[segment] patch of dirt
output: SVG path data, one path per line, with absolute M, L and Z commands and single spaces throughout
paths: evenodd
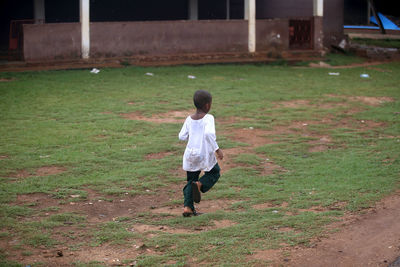
M 0 78 L 0 82 L 10 82 L 16 80 L 13 78 Z
M 267 160 L 263 162 L 264 163 L 260 166 L 261 168 L 261 174 L 262 176 L 266 176 L 274 174 L 277 172 L 286 172 L 287 170 L 271 161 L 267 161 Z
M 342 102 L 328 102 L 330 101 L 324 102 L 320 102 L 312 103 L 308 100 L 300 99 L 296 99 L 294 100 L 277 102 L 273 103 L 275 104 L 275 108 L 281 107 L 290 108 L 304 108 L 311 107 L 321 109 L 331 109 L 340 107 L 343 108 L 347 108 L 350 106 L 346 103 Z
M 231 210 L 230 207 L 234 204 L 240 201 L 236 200 L 229 200 L 225 199 L 209 200 L 205 199 L 206 195 L 204 193 L 203 198 L 199 204 L 195 207 L 197 212 L 202 213 L 213 213 L 220 210 Z M 183 204 L 181 205 L 157 207 L 149 211 L 155 214 L 168 214 L 172 216 L 177 216 L 175 215 L 181 216 L 182 214 L 183 208 Z M 183 195 L 181 198 L 183 199 Z
M 325 145 L 316 145 L 318 146 L 313 146 L 308 149 L 308 151 L 312 153 L 317 152 L 321 152 L 325 151 L 329 149 L 329 147 Z
M 373 106 L 379 106 L 387 102 L 394 102 L 394 99 L 390 97 L 373 97 L 361 96 L 358 96 L 354 97 L 349 97 L 350 100 L 356 102 L 361 102 L 368 105 Z
M 271 132 L 270 131 L 259 129 L 246 128 L 242 128 L 240 129 L 232 129 L 228 132 L 233 135 L 232 136 L 231 138 L 235 140 L 240 142 L 249 144 L 253 147 L 256 147 L 261 146 L 267 144 L 276 143 L 267 135 Z
M 309 141 L 308 143 L 312 145 L 309 149 L 308 151 L 311 152 L 322 152 L 327 150 L 331 147 L 332 143 L 332 141 L 331 137 L 327 136 L 322 136 L 319 140 Z
M 400 239 L 400 208 L 400 191 L 394 195 L 386 198 L 365 214 L 345 216 L 341 221 L 330 226 L 331 229 L 341 229 L 339 232 L 330 234 L 325 238 L 318 242 L 316 242 L 312 248 L 298 248 L 291 252 L 291 257 L 290 266 L 387 266 L 397 258 L 400 254 L 400 249 L 399 245 Z
M 282 260 L 282 256 L 280 251 L 279 250 L 275 250 L 272 249 L 268 250 L 262 250 L 253 252 L 253 254 L 249 256 L 248 255 L 248 260 L 258 260 L 266 263 L 266 266 L 270 266 L 269 265 L 274 263 L 275 262 L 281 262 Z M 265 266 L 263 265 L 255 265 L 258 266 Z M 274 266 L 276 265 L 271 265 Z
M 329 211 L 327 210 L 330 210 L 321 206 L 313 206 L 313 207 L 306 209 L 299 209 L 296 211 L 301 213 L 306 212 L 311 212 L 316 213 Z
M 160 153 L 155 153 L 146 155 L 145 158 L 146 160 L 161 159 L 168 156 L 173 155 L 173 153 L 171 152 L 158 152 Z
M 39 176 L 46 176 L 59 174 L 64 172 L 68 170 L 67 169 L 62 167 L 53 166 L 49 166 L 47 167 L 42 167 L 37 170 L 36 171 L 36 175 Z
M 15 204 L 18 205 L 24 205 L 29 204 L 33 208 L 39 210 L 44 209 L 49 207 L 58 206 L 59 204 L 59 200 L 51 197 L 52 196 L 47 194 L 41 193 L 34 193 L 32 194 L 25 194 L 17 195 L 17 198 Z
M 94 262 L 101 262 L 109 266 L 127 266 L 121 263 L 127 259 L 134 259 L 143 254 L 154 254 L 157 252 L 144 248 L 141 244 L 135 245 L 122 247 L 110 245 L 104 245 L 97 247 L 86 246 L 81 248 L 80 250 L 71 250 L 66 247 L 55 249 L 51 249 L 35 250 L 31 256 L 23 256 L 21 261 L 25 267 L 36 263 L 40 265 L 44 264 L 44 266 L 76 266 L 72 263 L 79 261 L 85 263 Z M 59 255 L 61 251 L 62 256 Z
M 136 120 L 149 122 L 158 123 L 181 123 L 183 124 L 185 120 L 189 115 L 193 113 L 193 110 L 186 110 L 184 111 L 170 111 L 165 113 L 159 114 L 154 114 L 150 117 L 143 116 L 140 112 L 137 112 L 120 114 L 123 118 L 131 120 Z
M 347 96 L 331 94 L 330 94 L 325 95 L 333 98 L 337 98 L 346 99 L 353 102 L 359 102 L 363 103 L 367 105 L 374 106 L 379 106 L 385 103 L 389 102 L 393 102 L 396 100 L 390 97 L 379 97 L 359 96 Z
M 200 226 L 196 227 L 193 229 L 175 228 L 167 226 L 160 226 L 140 224 L 134 225 L 132 231 L 136 231 L 137 232 L 147 234 L 152 236 L 150 237 L 154 237 L 154 233 L 150 233 L 153 232 L 160 232 L 174 234 L 190 234 L 197 233 L 203 231 L 209 231 L 217 229 L 225 228 L 230 227 L 234 225 L 236 225 L 236 223 L 229 220 L 213 220 L 215 221 L 211 221 L 213 225 L 209 226 Z
M 276 231 L 282 233 L 297 232 L 294 228 L 288 227 L 279 227 L 281 228 L 277 228 Z
M 298 100 L 284 101 L 278 102 L 277 104 L 284 107 L 289 108 L 296 108 L 303 107 L 312 106 L 309 100 L 305 100 L 297 99 Z
M 9 177 L 12 178 L 27 178 L 35 176 L 46 176 L 55 175 L 66 172 L 68 170 L 67 169 L 63 167 L 53 166 L 43 166 L 45 167 L 41 167 L 36 170 L 32 172 L 30 172 L 26 170 L 21 170 L 15 173 L 10 174 Z
M 274 266 L 308 266 L 312 267 L 327 266 L 353 266 L 357 267 L 370 266 L 387 266 L 392 262 L 396 260 L 400 254 L 400 222 L 398 219 L 400 216 L 400 211 L 398 208 L 400 204 L 400 191 L 395 194 L 388 197 L 380 202 L 373 208 L 362 214 L 348 214 L 342 217 L 340 221 L 327 226 L 327 231 L 340 229 L 340 230 L 315 239 L 311 247 L 299 247 L 291 248 L 287 246 L 281 249 L 260 251 L 256 251 L 251 257 L 251 259 L 257 259 Z M 317 212 L 327 210 L 318 206 L 313 208 L 299 211 Z M 333 209 L 337 206 L 344 206 L 348 203 L 337 203 L 328 209 Z M 284 232 L 294 230 L 282 228 Z
M 281 203 L 280 205 L 276 205 L 272 203 L 268 202 L 264 203 L 262 203 L 254 205 L 252 207 L 257 210 L 263 210 L 271 208 L 287 208 L 289 204 L 286 202 Z
M 8 159 L 9 157 L 10 156 L 4 155 L 0 155 L 0 160 Z

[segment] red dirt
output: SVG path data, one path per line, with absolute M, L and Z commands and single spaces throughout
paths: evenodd
M 10 82 L 16 80 L 13 78 L 0 78 L 0 82 Z
M 14 178 L 27 178 L 35 176 L 45 176 L 56 175 L 67 171 L 67 169 L 63 167 L 53 166 L 43 166 L 45 167 L 41 167 L 36 170 L 31 172 L 26 170 L 21 170 L 16 173 L 13 173 L 9 175 L 9 177 Z
M 167 156 L 173 155 L 173 153 L 171 152 L 158 152 L 160 153 L 149 154 L 145 156 L 145 159 L 148 160 L 157 159 L 161 159 Z
M 315 243 L 314 247 L 310 248 L 297 248 L 291 252 L 290 260 L 290 266 L 386 266 L 400 255 L 400 222 L 398 218 L 400 218 L 400 191 L 394 195 L 386 198 L 378 204 L 366 214 L 357 216 L 349 215 L 344 217 L 341 222 L 330 226 L 330 228 L 340 229 L 339 232 L 330 234 L 325 238 Z
M 161 114 L 154 115 L 150 117 L 146 117 L 137 112 L 121 114 L 122 117 L 131 120 L 137 120 L 150 122 L 157 123 L 183 123 L 188 115 L 192 114 L 194 110 L 190 110 L 188 111 L 172 111 Z

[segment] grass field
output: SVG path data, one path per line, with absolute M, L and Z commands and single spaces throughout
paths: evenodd
M 98 266 L 118 264 L 145 266 L 183 266 L 187 264 L 217 266 L 239 266 L 267 264 L 269 260 L 254 256 L 266 251 L 312 245 L 316 237 L 324 235 L 328 224 L 338 220 L 348 212 L 361 212 L 385 196 L 399 189 L 400 153 L 400 63 L 389 63 L 377 66 L 329 70 L 317 68 L 259 65 L 226 65 L 147 68 L 129 67 L 118 69 L 102 69 L 99 74 L 91 74 L 89 70 L 54 71 L 17 73 L 0 73 L 0 266 L 48 266 L 52 263 L 81 266 Z M 197 207 L 204 215 L 185 219 L 180 215 L 183 199 L 181 192 L 186 176 L 181 170 L 181 159 L 185 144 L 178 141 L 178 133 L 185 118 L 192 110 L 192 95 L 196 89 L 209 90 L 213 96 L 212 113 L 216 119 L 218 143 L 225 153 L 220 180 Z M 362 73 L 368 73 L 371 78 L 360 78 Z M 330 71 L 341 75 L 329 75 Z

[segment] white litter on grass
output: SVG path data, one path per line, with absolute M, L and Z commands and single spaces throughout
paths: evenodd
M 190 75 L 188 75 L 188 78 L 191 79 L 196 79 L 196 76 Z
M 361 74 L 360 77 L 363 78 L 368 78 L 371 77 L 367 74 Z
M 42 158 L 49 158 L 51 156 L 49 155 L 42 155 L 38 157 Z
M 253 130 L 255 128 L 253 127 L 249 127 L 250 130 Z
M 149 72 L 144 75 L 150 76 L 154 76 L 154 74 Z
M 93 68 L 90 72 L 94 74 L 97 74 L 101 71 L 99 69 L 95 68 Z
M 329 75 L 334 76 L 339 76 L 340 74 L 341 73 L 333 72 L 329 72 Z
M 279 212 L 277 210 L 273 210 L 275 211 L 272 211 L 272 213 L 276 213 L 275 214 Z

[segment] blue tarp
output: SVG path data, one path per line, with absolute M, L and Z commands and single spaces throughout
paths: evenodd
M 400 28 L 390 20 L 382 14 L 380 13 L 378 13 L 378 15 L 382 22 L 382 24 L 385 30 L 400 30 Z M 347 29 L 377 29 L 379 30 L 380 28 L 376 26 L 362 26 L 348 25 L 344 25 L 344 28 Z M 379 25 L 378 24 L 374 16 L 371 16 L 370 21 L 371 22 L 377 25 Z
M 379 27 L 375 26 L 362 26 L 348 25 L 344 25 L 344 28 L 347 29 L 379 29 Z
M 382 14 L 378 12 L 378 15 L 381 21 L 384 28 L 384 29 L 389 30 L 400 30 L 400 28 L 390 20 Z M 375 17 L 373 16 L 371 16 L 370 21 L 371 22 L 375 24 L 378 24 Z

